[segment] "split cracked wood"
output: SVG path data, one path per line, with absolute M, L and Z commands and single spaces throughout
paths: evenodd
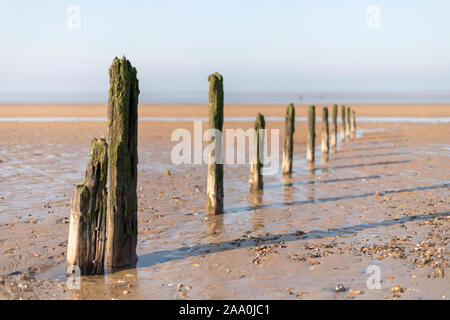
M 69 236 L 67 254 L 67 270 L 72 271 L 74 267 L 78 267 L 81 275 L 99 275 L 104 273 L 104 258 L 105 246 L 106 226 L 107 192 L 106 188 L 108 167 L 108 146 L 103 138 L 99 140 L 94 138 L 91 145 L 89 162 L 85 174 L 84 182 L 75 187 L 71 201 L 70 210 L 70 217 Z

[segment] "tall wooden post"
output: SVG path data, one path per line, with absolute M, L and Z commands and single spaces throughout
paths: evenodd
M 122 59 L 115 58 L 109 70 L 110 82 L 108 105 L 108 130 L 110 143 L 109 150 L 109 183 L 107 225 L 107 267 L 117 268 L 134 265 L 137 261 L 136 248 L 138 231 L 137 210 L 137 167 L 138 159 L 137 142 L 138 120 L 138 104 L 139 88 L 136 70 L 124 56 Z
M 351 110 L 348 106 L 347 108 L 346 117 L 347 117 L 346 132 L 346 140 L 349 141 L 350 139 L 350 135 L 351 119 Z
M 351 126 L 352 138 L 355 138 L 356 136 L 356 119 L 355 110 L 352 110 L 352 124 Z
M 340 140 L 341 142 L 345 142 L 346 140 L 346 125 L 345 110 L 345 106 L 343 105 L 341 105 L 341 125 Z
M 265 121 L 264 116 L 260 113 L 257 114 L 256 120 L 254 124 L 255 135 L 253 141 L 253 150 L 251 163 L 249 185 L 252 192 L 263 189 L 263 179 L 262 174 L 263 162 L 264 138 Z
M 329 150 L 329 136 L 328 115 L 328 108 L 324 107 L 322 111 L 322 123 L 321 144 L 321 148 L 323 156 L 327 160 L 328 160 Z
M 215 158 L 216 154 L 222 154 L 222 140 L 215 141 L 215 137 L 211 137 L 211 142 L 215 142 L 215 147 L 212 152 L 208 166 L 207 187 L 207 199 L 206 210 L 207 214 L 219 214 L 223 212 L 223 200 L 224 196 L 223 185 L 223 162 L 217 163 Z M 208 77 L 209 83 L 209 128 L 222 132 L 223 124 L 223 110 L 224 104 L 223 77 L 218 73 L 214 73 Z
M 83 183 L 76 186 L 73 193 L 70 206 L 70 219 L 69 236 L 67 254 L 67 267 L 77 266 L 80 270 L 80 275 L 104 274 L 104 255 L 105 249 L 106 227 L 107 192 L 106 188 L 108 167 L 107 143 L 104 139 L 98 140 L 94 138 L 91 144 L 89 162 L 86 171 Z
M 307 162 L 312 163 L 314 163 L 315 159 L 315 105 L 314 107 L 313 105 L 309 107 L 308 112 L 308 124 L 307 143 Z
M 335 104 L 333 105 L 332 116 L 332 121 L 333 125 L 332 127 L 331 142 L 331 146 L 334 151 L 336 151 L 337 141 L 337 118 L 338 108 L 337 104 Z
M 284 146 L 283 155 L 282 170 L 283 174 L 290 174 L 292 171 L 293 146 L 293 135 L 295 128 L 295 109 L 292 103 L 287 106 L 286 111 L 285 125 Z

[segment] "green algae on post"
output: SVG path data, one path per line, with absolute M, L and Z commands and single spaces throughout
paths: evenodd
M 321 144 L 321 149 L 323 156 L 326 161 L 328 161 L 329 149 L 329 136 L 328 115 L 328 108 L 324 107 L 322 111 L 322 123 Z
M 211 151 L 212 153 L 208 164 L 207 185 L 207 199 L 206 210 L 207 214 L 219 214 L 223 212 L 223 200 L 224 196 L 223 183 L 223 162 L 217 163 L 216 154 L 222 155 L 222 139 L 216 139 L 213 135 L 210 142 L 214 142 L 215 147 Z M 208 77 L 209 83 L 209 129 L 214 129 L 222 132 L 223 124 L 224 93 L 223 90 L 223 77 L 218 73 L 214 73 Z
M 136 70 L 124 56 L 122 59 L 115 58 L 109 70 L 110 82 L 108 105 L 109 162 L 109 183 L 107 225 L 107 267 L 117 268 L 136 265 L 137 260 L 136 249 L 138 232 L 137 209 L 137 172 L 138 154 L 137 145 L 139 85 Z
M 282 170 L 283 174 L 290 174 L 292 171 L 293 144 L 293 135 L 295 128 L 295 109 L 292 103 L 287 106 L 286 110 L 285 127 L 284 145 L 283 154 Z
M 337 143 L 337 122 L 338 108 L 337 104 L 335 104 L 333 105 L 332 114 L 332 125 L 333 123 L 332 129 L 331 142 L 331 146 L 334 152 L 336 151 Z
M 346 140 L 346 132 L 345 115 L 345 106 L 343 105 L 341 105 L 341 123 L 340 140 L 341 142 L 345 142 Z
M 346 128 L 346 140 L 349 141 L 350 139 L 350 134 L 351 118 L 351 110 L 349 106 L 347 109 L 346 115 L 347 119 Z
M 70 205 L 70 217 L 69 236 L 67 254 L 67 270 L 72 271 L 72 268 L 77 267 L 80 269 L 80 275 L 99 275 L 104 273 L 104 258 L 106 234 L 107 192 L 106 188 L 108 167 L 108 146 L 103 138 L 99 140 L 94 138 L 91 143 L 89 160 L 83 183 L 76 186 L 74 190 Z
M 312 163 L 314 163 L 315 159 L 315 106 L 313 105 L 309 107 L 308 112 L 308 122 L 307 143 L 307 162 Z
M 352 138 L 355 138 L 356 136 L 356 119 L 355 110 L 352 110 L 352 119 L 351 128 Z
M 264 139 L 265 121 L 264 116 L 259 112 L 254 123 L 254 135 L 252 152 L 251 159 L 250 176 L 249 183 L 250 187 L 250 191 L 254 192 L 263 189 L 263 179 L 262 175 L 263 163 L 263 159 L 262 159 L 264 147 Z

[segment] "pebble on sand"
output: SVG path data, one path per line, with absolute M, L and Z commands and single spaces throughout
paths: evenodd
M 341 284 L 338 284 L 335 289 L 336 292 L 344 292 L 346 291 L 345 287 Z

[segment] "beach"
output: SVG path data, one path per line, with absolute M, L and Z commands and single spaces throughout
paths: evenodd
M 450 123 L 430 120 L 450 117 L 450 104 L 349 105 L 356 112 L 357 137 L 346 144 L 338 143 L 337 153 L 332 153 L 328 162 L 321 162 L 319 121 L 316 128 L 316 165 L 308 168 L 305 160 L 307 123 L 299 120 L 295 123 L 293 175 L 289 176 L 278 174 L 264 177 L 264 192 L 256 195 L 248 191 L 249 164 L 232 164 L 224 166 L 225 214 L 213 217 L 205 215 L 207 164 L 172 164 L 171 151 L 178 142 L 170 140 L 173 131 L 181 128 L 193 133 L 194 119 L 208 118 L 208 104 L 175 105 L 161 104 L 139 106 L 139 117 L 147 120 L 139 122 L 138 135 L 138 263 L 136 267 L 100 276 L 82 277 L 80 290 L 68 287 L 65 272 L 70 200 L 75 185 L 82 182 L 88 159 L 91 138 L 107 136 L 106 104 L 0 104 L 0 183 L 0 299 L 448 299 L 450 294 L 449 270 L 450 230 L 450 174 L 448 168 L 450 157 Z M 284 121 L 270 121 L 270 117 L 284 118 L 286 106 L 281 104 L 261 105 L 225 104 L 224 129 L 252 129 L 251 119 L 259 112 L 268 118 L 267 129 L 280 129 L 279 146 L 283 142 Z M 380 289 L 367 286 L 374 269 L 381 278 Z M 307 117 L 307 105 L 296 105 L 296 117 Z M 75 121 L 32 121 L 52 117 L 82 119 Z M 320 119 L 322 105 L 316 103 L 316 119 Z M 370 121 L 370 117 L 377 118 L 388 117 L 390 121 Z M 344 285 L 345 292 L 335 292 L 338 284 Z M 418 122 L 406 121 L 405 117 L 422 118 Z M 207 130 L 207 122 L 203 121 L 203 130 Z M 102 118 L 89 121 L 84 118 Z

